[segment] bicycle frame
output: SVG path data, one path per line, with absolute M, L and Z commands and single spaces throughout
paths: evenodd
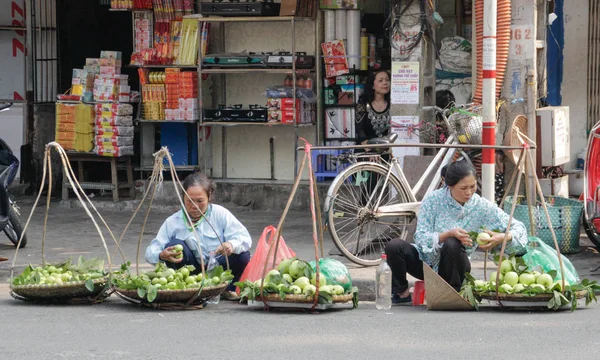
M 374 211 L 376 217 L 395 216 L 400 216 L 413 215 L 417 217 L 421 202 L 415 198 L 426 180 L 433 172 L 434 176 L 425 194 L 427 194 L 434 190 L 440 182 L 441 178 L 440 172 L 437 172 L 438 169 L 451 161 L 457 149 L 453 148 L 442 148 L 436 155 L 431 163 L 427 168 L 413 188 L 411 188 L 400 166 L 397 158 L 393 157 L 387 174 L 383 186 L 385 188 L 393 170 L 396 170 L 395 175 L 406 189 L 411 189 L 409 194 L 410 202 L 385 206 L 379 206 L 382 200 L 383 192 L 380 194 L 375 206 Z M 454 143 L 454 135 L 451 135 L 445 143 L 446 145 Z M 437 165 L 441 158 L 442 160 L 440 166 Z

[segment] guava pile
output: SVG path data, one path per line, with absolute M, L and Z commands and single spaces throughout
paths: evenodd
M 123 264 L 120 271 L 115 273 L 113 280 L 113 285 L 119 289 L 128 290 L 137 290 L 139 298 L 145 298 L 150 302 L 154 301 L 158 291 L 197 289 L 229 283 L 234 277 L 229 270 L 224 271 L 222 266 L 217 266 L 207 273 L 206 277 L 201 273 L 197 275 L 191 274 L 195 271 L 195 267 L 191 265 L 184 266 L 177 270 L 169 268 L 163 263 L 159 262 L 153 271 L 140 273 L 139 276 L 131 274 L 129 270 L 129 263 Z
M 317 285 L 316 272 L 312 266 L 305 261 L 294 258 L 282 260 L 276 269 L 269 270 L 264 279 L 260 279 L 253 281 L 247 280 L 243 282 L 239 282 L 234 284 L 240 288 L 240 296 L 242 300 L 253 300 L 260 296 L 261 283 L 263 283 L 263 292 L 267 294 L 276 294 L 280 295 L 281 299 L 285 300 L 287 295 L 297 295 L 309 297 L 315 296 L 318 286 L 319 294 L 319 303 L 326 303 L 334 301 L 332 296 L 338 295 L 353 294 L 357 293 L 357 287 L 351 287 L 346 291 L 342 285 L 336 283 L 336 279 L 328 279 L 326 275 L 321 272 L 319 276 L 319 281 Z
M 551 273 L 544 273 L 536 270 L 532 271 L 517 264 L 515 258 L 503 260 L 500 267 L 499 286 L 499 292 L 511 294 L 516 293 L 527 293 L 536 294 L 548 292 L 550 293 L 556 290 L 560 291 L 562 287 L 562 281 L 553 281 L 556 274 L 555 270 Z M 497 271 L 493 271 L 489 277 L 489 281 L 475 280 L 474 285 L 475 290 L 479 292 L 496 291 L 496 287 Z
M 573 311 L 577 308 L 577 296 L 585 296 L 586 306 L 593 302 L 597 302 L 595 292 L 600 290 L 600 286 L 597 282 L 584 279 L 577 283 L 570 284 L 565 281 L 564 289 L 557 270 L 545 272 L 540 265 L 531 270 L 522 258 L 512 255 L 507 259 L 503 260 L 500 264 L 500 271 L 499 278 L 497 271 L 491 273 L 488 281 L 476 279 L 468 272 L 459 293 L 477 309 L 482 297 L 488 295 L 496 293 L 496 288 L 500 294 L 517 294 L 526 297 L 534 297 L 541 294 L 551 295 L 547 308 L 556 310 L 564 306 L 569 305 Z M 497 276 L 499 280 L 497 285 Z
M 94 258 L 86 260 L 81 256 L 76 264 L 69 260 L 56 264 L 48 264 L 44 266 L 33 267 L 32 265 L 27 266 L 21 274 L 13 279 L 12 286 L 29 285 L 61 286 L 65 284 L 84 283 L 89 290 L 93 292 L 94 284 L 94 280 L 100 279 L 106 277 L 107 273 L 104 269 L 104 260 L 98 258 Z

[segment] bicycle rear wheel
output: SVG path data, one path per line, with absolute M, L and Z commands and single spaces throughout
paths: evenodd
M 370 163 L 358 163 L 348 168 L 336 178 L 328 193 L 327 206 L 329 231 L 335 245 L 349 260 L 364 266 L 373 266 L 379 264 L 381 254 L 390 240 L 399 237 L 405 239 L 408 231 L 408 227 L 412 220 L 413 216 L 376 217 L 374 212 L 375 204 L 379 196 L 383 193 L 379 206 L 385 206 L 409 202 L 410 189 L 405 188 L 400 180 L 392 172 L 384 189 L 384 185 L 388 169 L 381 165 Z

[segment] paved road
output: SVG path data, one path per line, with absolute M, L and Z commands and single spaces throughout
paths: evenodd
M 550 313 L 504 312 L 489 309 L 478 312 L 429 312 L 421 307 L 395 307 L 390 311 L 377 311 L 372 303 L 362 303 L 357 310 L 340 310 L 317 314 L 253 310 L 239 304 L 221 303 L 201 310 L 172 312 L 142 309 L 111 297 L 106 303 L 92 306 L 33 306 L 0 296 L 0 329 L 4 335 L 0 345 L 0 353 L 4 359 L 185 359 L 192 357 L 210 359 L 309 359 L 314 358 L 341 359 L 496 359 L 553 358 L 564 357 L 596 359 L 598 354 L 597 320 L 600 316 L 599 307 L 569 312 Z

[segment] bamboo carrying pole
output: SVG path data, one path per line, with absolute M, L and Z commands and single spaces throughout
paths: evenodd
M 49 175 L 49 181 L 46 205 L 45 210 L 41 249 L 42 247 L 42 262 L 44 266 L 46 265 L 45 250 L 45 244 L 47 233 L 47 227 L 51 196 L 52 192 L 52 173 L 51 156 L 52 148 L 56 150 L 60 157 L 63 169 L 63 175 L 69 183 L 87 215 L 88 215 L 100 237 L 107 257 L 109 281 L 110 281 L 111 269 L 112 265 L 110 253 L 105 238 L 97 221 L 90 208 L 93 210 L 104 226 L 113 240 L 123 259 L 124 257 L 110 228 L 86 194 L 77 180 L 71 166 L 67 155 L 63 148 L 57 142 L 50 142 L 46 147 L 44 157 L 42 178 L 39 191 L 18 243 L 16 249 L 11 268 L 11 285 L 14 279 L 14 270 L 20 246 L 23 238 L 30 223 L 45 186 L 47 175 Z
M 539 197 L 550 229 L 559 261 L 562 284 L 561 291 L 564 295 L 565 287 L 565 282 L 564 267 L 560 250 L 554 229 L 552 225 L 547 206 L 539 180 L 533 168 L 533 157 L 531 148 L 524 141 L 524 149 L 519 160 L 519 165 L 525 160 L 525 170 L 528 171 L 533 178 L 536 186 L 536 193 Z M 504 236 L 497 266 L 496 283 L 496 298 L 501 307 L 503 306 L 500 299 L 499 290 L 500 285 L 499 282 L 501 263 L 503 259 L 507 241 L 515 210 L 518 199 L 518 193 L 520 185 L 521 175 L 517 179 L 511 211 L 508 224 Z M 528 201 L 528 208 L 531 217 L 531 208 L 532 204 Z M 518 166 L 515 172 L 519 171 L 520 167 Z
M 220 244 L 223 244 L 221 237 L 209 220 L 205 218 L 205 214 L 190 197 L 185 190 L 175 170 L 174 164 L 167 147 L 164 147 L 154 154 L 154 161 L 153 172 L 150 178 L 150 183 L 141 202 L 136 209 L 120 237 L 118 242 L 120 243 L 132 222 L 141 208 L 150 191 L 152 191 L 152 195 L 150 201 L 141 229 L 137 247 L 136 262 L 136 271 L 139 276 L 139 261 L 141 245 L 143 238 L 143 234 L 156 192 L 156 188 L 162 185 L 164 167 L 163 163 L 166 158 L 169 165 L 170 173 L 179 203 L 187 219 L 191 219 L 181 195 L 182 194 L 190 201 L 205 219 L 206 222 L 211 228 L 216 235 Z M 202 247 L 198 245 L 198 250 L 200 254 L 201 272 L 206 277 L 206 268 L 203 254 Z M 193 234 L 198 244 L 202 243 L 196 227 L 193 227 Z M 225 255 L 227 269 L 230 269 L 229 258 Z
M 260 294 L 261 299 L 266 309 L 269 309 L 269 301 L 264 294 L 264 279 L 266 275 L 270 257 L 273 256 L 272 267 L 276 266 L 276 257 L 282 230 L 288 212 L 296 193 L 305 167 L 308 163 L 310 198 L 310 207 L 312 218 L 313 239 L 315 254 L 315 280 L 316 284 L 320 284 L 320 262 L 319 249 L 321 249 L 321 255 L 323 255 L 323 243 L 322 228 L 321 224 L 317 225 L 317 221 L 320 221 L 320 206 L 315 178 L 312 166 L 311 154 L 310 153 L 312 145 L 303 138 L 299 138 L 305 143 L 304 149 L 304 156 L 298 172 L 287 203 L 277 227 L 275 238 L 275 246 L 271 246 L 263 268 L 263 274 L 261 279 Z M 309 311 L 314 311 L 318 303 L 319 291 L 319 287 L 316 285 L 316 290 L 313 296 L 313 304 Z

